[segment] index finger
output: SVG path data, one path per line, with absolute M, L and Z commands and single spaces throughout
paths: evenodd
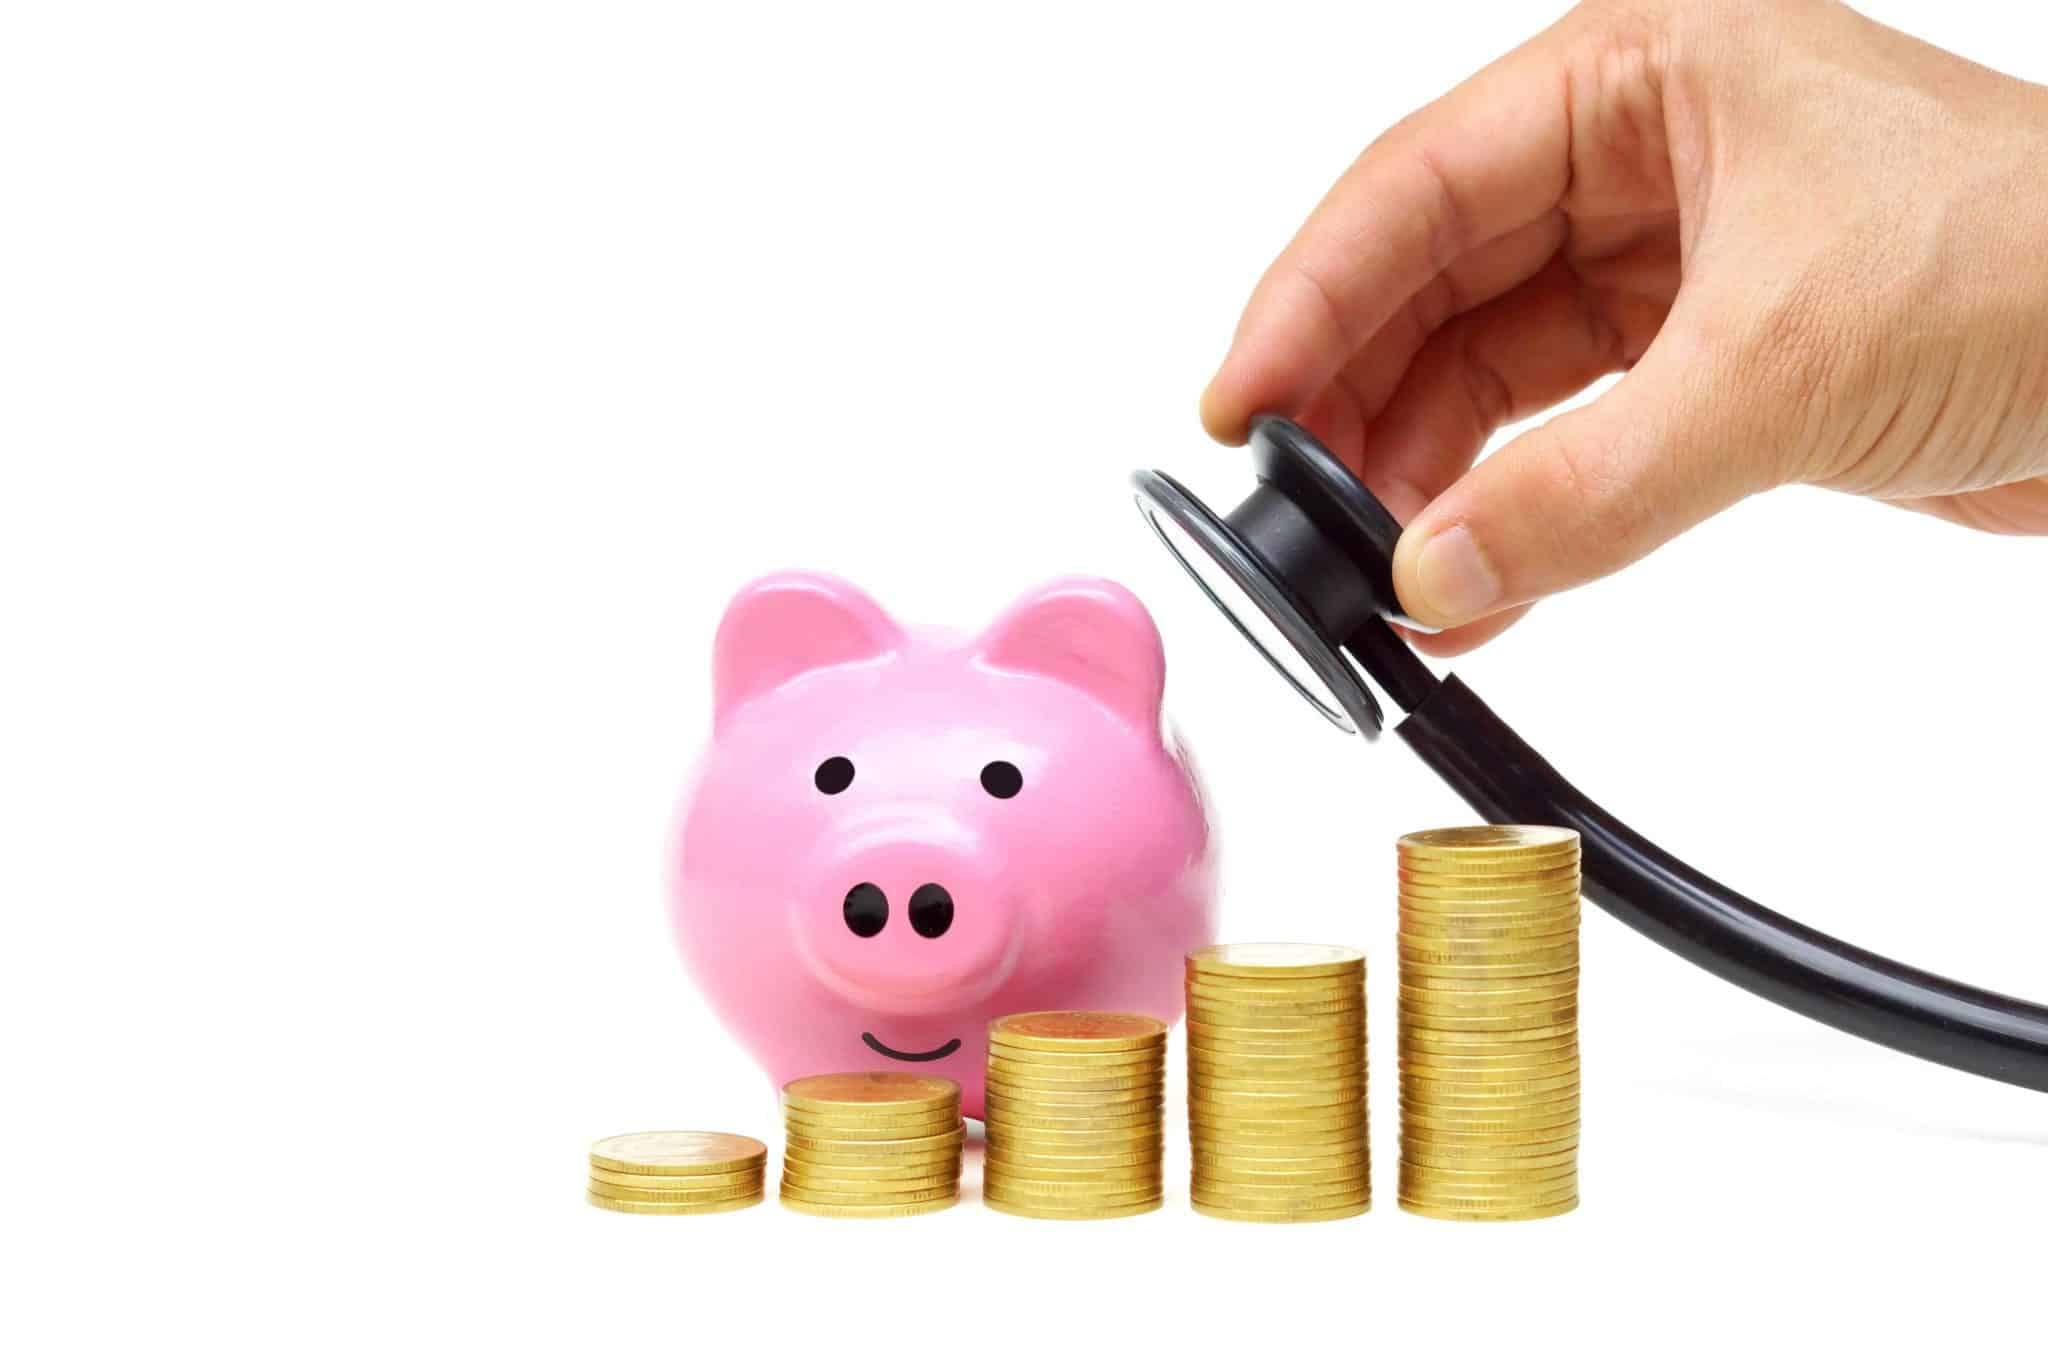
M 1381 136 L 1340 178 L 1255 288 L 1238 325 L 1232 346 L 1202 399 L 1202 423 L 1217 440 L 1242 443 L 1251 417 L 1262 410 L 1296 414 L 1335 377 L 1344 362 L 1425 284 L 1472 249 L 1534 221 L 1559 203 L 1570 182 L 1570 121 L 1561 23 L 1501 59 Z

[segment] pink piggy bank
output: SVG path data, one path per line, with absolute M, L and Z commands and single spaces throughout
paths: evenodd
M 779 1084 L 803 1074 L 891 1068 L 951 1077 L 960 1084 L 967 1114 L 981 1116 L 986 1025 L 1003 1013 L 1062 1008 L 1114 1009 L 1177 1019 L 1183 1004 L 1184 953 L 1213 939 L 1215 871 L 1210 825 L 1187 757 L 1162 721 L 1164 658 L 1158 631 L 1140 602 L 1115 583 L 1079 578 L 1054 582 L 1023 598 L 978 635 L 902 626 L 850 583 L 794 572 L 753 583 L 730 603 L 714 645 L 714 735 L 684 799 L 671 915 L 685 960 L 719 1013 Z

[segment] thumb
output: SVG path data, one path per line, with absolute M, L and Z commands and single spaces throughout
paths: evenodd
M 1431 503 L 1406 530 L 1397 549 L 1393 574 L 1398 595 L 1410 616 L 1431 626 L 1457 626 L 1609 575 L 1773 481 L 1757 443 L 1743 436 L 1728 404 L 1708 404 L 1722 386 L 1699 384 L 1698 369 L 1653 346 L 1642 362 L 1596 402 L 1560 415 L 1499 449 Z

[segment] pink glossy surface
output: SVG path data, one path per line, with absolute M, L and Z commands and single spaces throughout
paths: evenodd
M 977 634 L 901 626 L 852 585 L 822 575 L 781 574 L 750 585 L 730 605 L 715 642 L 714 734 L 683 800 L 671 909 L 679 943 L 696 982 L 777 1084 L 813 1072 L 900 1067 L 958 1080 L 968 1114 L 980 1116 L 985 1027 L 997 1014 L 1058 1007 L 1133 1010 L 1173 1021 L 1182 1009 L 1183 953 L 1213 939 L 1215 876 L 1212 838 L 1198 785 L 1160 715 L 1165 660 L 1156 628 L 1139 601 L 1113 582 L 1069 578 L 1034 591 Z M 912 928 L 911 894 L 928 883 L 945 887 L 955 906 L 950 928 L 930 938 Z M 881 887 L 890 907 L 881 931 L 863 938 L 847 926 L 846 894 L 862 882 Z M 1008 800 L 983 790 L 981 771 L 996 760 L 1016 765 L 1024 787 Z M 828 796 L 813 781 L 820 763 L 838 755 L 855 764 L 852 785 Z M 905 1054 L 959 1047 L 934 1061 L 890 1059 L 862 1036 Z

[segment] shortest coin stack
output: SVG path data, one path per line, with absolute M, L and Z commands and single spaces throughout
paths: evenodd
M 763 1199 L 766 1147 L 755 1139 L 719 1132 L 674 1131 L 633 1133 L 601 1140 L 591 1147 L 587 1200 L 594 1206 L 620 1212 L 667 1215 L 719 1212 L 753 1206 Z
M 984 1203 L 1000 1211 L 1037 1218 L 1090 1219 L 1122 1217 L 1158 1209 L 1163 1201 L 1163 1097 L 1167 1028 L 1160 1020 L 1135 1014 L 1068 1011 L 1009 1015 L 990 1024 L 986 1076 Z
M 790 1082 L 783 1090 L 787 1133 L 781 1192 L 783 1206 L 805 1213 L 837 1217 L 889 1217 L 935 1212 L 956 1204 L 965 1132 L 958 1085 L 951 1080 L 892 1072 L 857 1072 L 806 1077 Z

